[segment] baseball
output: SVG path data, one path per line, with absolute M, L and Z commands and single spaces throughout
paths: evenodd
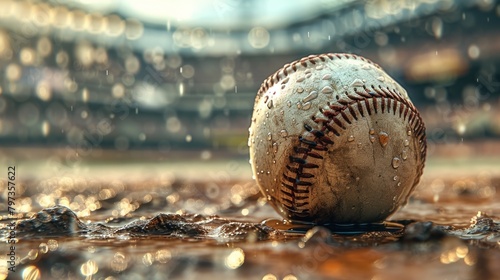
M 410 195 L 418 183 L 423 171 L 426 154 L 426 140 L 424 123 L 405 90 L 376 64 L 365 58 L 350 54 L 334 54 L 330 53 L 305 57 L 286 65 L 263 82 L 255 100 L 248 141 L 253 174 L 261 191 L 270 203 L 285 219 L 318 224 L 381 222 L 406 203 Z

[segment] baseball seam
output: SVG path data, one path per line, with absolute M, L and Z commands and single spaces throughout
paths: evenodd
M 320 108 L 320 113 L 326 118 L 318 118 L 312 115 L 312 120 L 317 124 L 321 124 L 320 130 L 314 129 L 308 124 L 304 125 L 304 129 L 314 136 L 314 140 L 308 140 L 299 135 L 299 142 L 294 148 L 294 154 L 290 156 L 282 179 L 281 198 L 284 208 L 296 218 L 300 219 L 309 216 L 309 194 L 310 188 L 314 183 L 314 175 L 307 170 L 319 168 L 319 166 L 306 160 L 310 157 L 322 159 L 323 153 L 327 151 L 329 145 L 334 145 L 334 141 L 326 135 L 330 132 L 338 136 L 355 120 L 366 115 L 389 113 L 397 114 L 407 122 L 419 140 L 421 157 L 424 162 L 426 154 L 425 127 L 418 112 L 411 102 L 401 97 L 394 89 L 371 86 L 371 90 L 364 85 L 362 92 L 354 88 L 355 95 L 346 92 L 347 100 L 343 99 L 336 101 L 341 105 L 327 103 L 329 109 Z M 417 168 L 418 175 L 412 186 L 412 191 L 418 183 L 424 167 L 424 163 Z
M 256 97 L 255 103 L 257 103 L 262 96 L 267 92 L 269 88 L 276 84 L 280 81 L 285 79 L 291 74 L 297 71 L 300 67 L 307 68 L 309 63 L 313 65 L 319 62 L 324 62 L 328 59 L 332 61 L 338 59 L 351 59 L 360 60 L 369 64 L 375 67 L 380 70 L 382 70 L 380 66 L 372 61 L 362 57 L 352 54 L 339 54 L 329 53 L 327 54 L 315 55 L 311 55 L 307 57 L 297 60 L 285 65 L 280 69 L 266 79 L 262 84 L 260 88 Z

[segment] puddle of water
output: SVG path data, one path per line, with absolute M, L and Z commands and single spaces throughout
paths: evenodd
M 462 173 L 458 176 L 443 176 L 429 172 L 407 206 L 400 210 L 386 223 L 366 225 L 326 225 L 321 227 L 305 224 L 284 223 L 261 196 L 255 183 L 246 176 L 228 176 L 203 169 L 196 177 L 146 173 L 132 176 L 93 176 L 69 174 L 65 176 L 29 176 L 18 180 L 17 216 L 13 218 L 7 214 L 4 202 L 1 206 L 0 234 L 2 243 L 8 242 L 13 229 L 16 235 L 15 256 L 16 272 L 8 273 L 9 279 L 214 279 L 228 278 L 249 279 L 438 279 L 492 279 L 500 277 L 500 269 L 495 264 L 500 262 L 500 177 L 493 173 Z M 0 266 L 0 279 L 7 277 L 9 257 L 2 251 L 3 260 Z M 98 166 L 102 174 L 109 174 L 121 169 L 120 164 L 106 167 Z M 0 185 L 3 194 L 7 185 L 4 180 Z M 189 170 L 196 170 L 196 164 L 192 164 Z M 227 161 L 220 166 L 229 166 Z

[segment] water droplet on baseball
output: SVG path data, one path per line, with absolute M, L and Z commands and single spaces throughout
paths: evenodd
M 284 129 L 280 131 L 280 135 L 283 137 L 289 136 L 288 135 L 288 134 L 287 130 L 284 130 Z
M 394 181 L 397 181 L 399 178 L 396 174 L 393 178 Z
M 307 102 L 303 104 L 302 107 L 303 110 L 309 110 L 311 108 L 312 104 L 311 102 Z
M 280 113 L 282 115 L 284 115 L 284 110 L 281 110 Z
M 268 101 L 270 102 L 267 103 L 267 106 L 270 110 L 273 106 L 273 102 L 272 99 Z
M 360 142 L 358 142 L 357 147 L 360 148 L 362 147 L 362 143 Z
M 371 135 L 374 135 L 375 133 L 375 131 L 372 127 L 369 131 L 370 136 Z
M 282 82 L 282 84 L 284 84 L 288 83 L 289 79 L 289 77 L 286 77 Z
M 305 90 L 301 87 L 298 87 L 297 90 L 298 93 L 301 93 Z
M 270 201 L 271 201 L 271 196 L 269 195 L 267 195 L 267 200 Z
M 398 182 L 397 186 L 400 187 L 401 186 L 401 182 Z
M 350 135 L 347 140 L 349 141 L 347 142 L 350 142 L 354 141 L 354 136 L 352 135 Z
M 308 102 L 318 97 L 318 92 L 316 91 L 312 91 L 309 95 L 304 98 L 303 97 L 303 102 Z
M 386 79 L 382 76 L 380 76 L 376 79 L 382 82 L 386 81 L 384 80 Z
M 370 142 L 374 143 L 375 141 L 375 137 L 373 136 L 369 136 Z
M 278 145 L 275 141 L 273 144 L 273 152 L 276 153 L 278 152 Z
M 317 67 L 316 65 L 316 70 L 322 70 L 323 69 L 323 65 L 318 65 Z
M 291 101 L 287 101 L 287 107 L 291 107 L 292 103 Z
M 401 159 L 397 157 L 394 157 L 392 160 L 392 164 L 393 168 L 397 169 L 400 165 L 401 161 Z
M 271 141 L 272 139 L 272 135 L 269 131 L 267 138 L 267 140 Z
M 294 118 L 292 118 L 292 124 L 295 124 L 296 123 L 296 119 Z
M 364 85 L 363 81 L 359 79 L 355 79 L 351 84 L 351 87 L 359 87 Z
M 379 133 L 379 140 L 382 147 L 386 147 L 389 141 L 389 136 L 385 131 L 384 133 L 383 131 Z
M 407 131 L 407 135 L 410 136 L 411 136 L 412 133 L 410 129 Z
M 296 104 L 298 109 L 301 109 L 302 107 L 302 103 L 299 102 Z
M 404 141 L 404 146 L 409 146 L 409 141 L 410 140 L 406 139 Z
M 325 94 L 329 94 L 333 92 L 333 90 L 330 86 L 326 86 L 320 91 Z
M 313 75 L 311 73 L 307 73 L 305 76 L 306 79 L 307 77 L 307 79 L 311 77 Z
M 270 117 L 269 116 L 269 112 L 266 112 L 265 115 L 266 118 Z
M 304 78 L 306 77 L 302 76 L 298 78 L 297 77 L 296 82 L 300 82 L 299 83 L 304 81 L 306 79 Z
M 407 150 L 403 150 L 402 153 L 402 159 L 405 160 L 407 159 L 408 155 Z
M 330 80 L 332 76 L 330 75 L 332 74 L 325 74 L 322 78 L 322 80 Z
M 363 64 L 361 68 L 365 70 L 366 70 L 370 69 L 370 65 L 365 63 L 366 64 Z

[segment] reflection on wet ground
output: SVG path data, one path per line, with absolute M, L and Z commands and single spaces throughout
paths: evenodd
M 458 168 L 447 163 L 431 162 L 420 186 L 408 205 L 393 215 L 388 223 L 351 226 L 330 225 L 326 226 L 296 225 L 283 222 L 261 196 L 242 161 L 222 161 L 218 163 L 179 164 L 165 172 L 140 163 L 129 165 L 94 166 L 83 173 L 75 173 L 59 176 L 32 170 L 37 176 L 18 176 L 17 215 L 8 216 L 5 202 L 1 206 L 0 234 L 2 243 L 8 241 L 12 222 L 16 222 L 15 273 L 9 272 L 9 279 L 267 279 L 499 279 L 500 273 L 500 224 L 500 177 L 497 161 L 487 163 L 488 169 Z M 0 278 L 7 276 L 8 263 L 2 250 Z M 6 192 L 6 181 L 1 181 L 2 194 Z M 135 175 L 129 170 L 140 170 Z

